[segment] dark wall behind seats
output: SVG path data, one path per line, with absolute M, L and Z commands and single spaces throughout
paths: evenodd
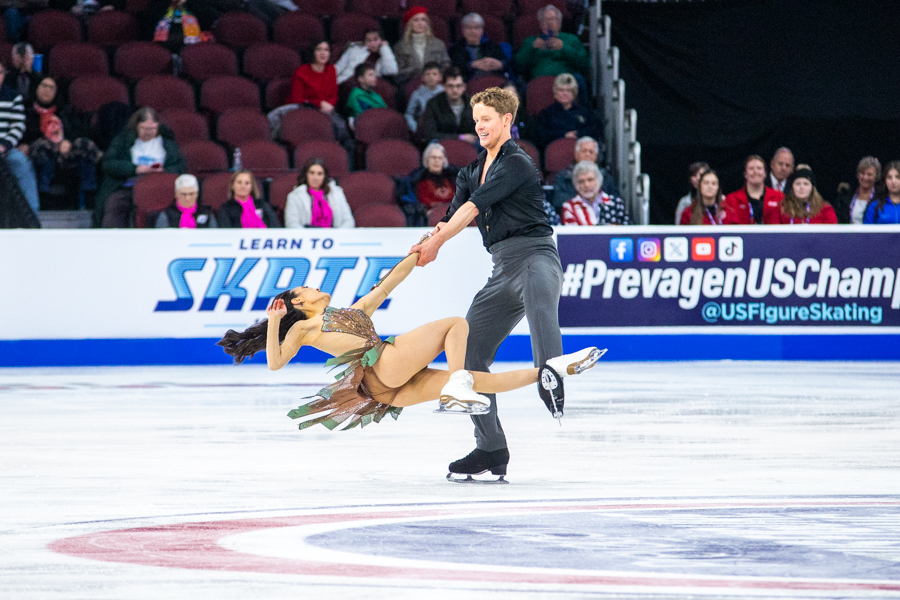
M 884 163 L 900 157 L 900 2 L 893 0 L 855 0 L 851 1 L 799 0 L 756 2 L 738 0 L 733 2 L 673 3 L 661 4 L 605 2 L 601 8 L 612 18 L 612 43 L 620 48 L 620 75 L 626 82 L 626 107 L 638 109 L 638 140 L 642 143 L 642 169 L 651 176 L 651 223 L 672 223 L 676 201 L 688 191 L 687 165 L 703 159 L 719 172 L 726 192 L 742 186 L 743 159 L 750 154 L 761 154 L 768 161 L 777 147 L 790 146 L 798 163 L 809 163 L 816 174 L 820 191 L 827 201 L 833 198 L 839 181 L 855 182 L 855 167 L 860 157 L 872 154 Z

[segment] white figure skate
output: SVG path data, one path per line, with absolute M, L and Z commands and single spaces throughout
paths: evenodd
M 451 374 L 448 382 L 441 390 L 439 407 L 433 412 L 438 413 L 447 413 L 471 415 L 488 414 L 490 407 L 490 399 L 473 391 L 474 377 L 466 370 L 458 370 Z

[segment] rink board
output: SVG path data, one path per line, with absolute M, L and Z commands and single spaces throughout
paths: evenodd
M 896 360 L 900 352 L 900 227 L 813 226 L 809 227 L 702 227 L 556 228 L 564 277 L 559 308 L 566 351 L 590 344 L 610 348 L 607 360 Z M 0 250 L 7 258 L 0 267 L 0 366 L 34 366 L 215 364 L 230 361 L 214 343 L 228 329 L 242 329 L 264 318 L 270 297 L 299 284 L 319 287 L 332 294 L 334 306 L 349 306 L 404 255 L 426 229 L 213 231 L 209 230 L 6 231 L 0 234 Z M 381 335 L 397 335 L 437 318 L 463 315 L 491 272 L 491 258 L 472 227 L 444 246 L 436 263 L 413 272 L 372 319 Z M 527 324 L 524 320 L 499 350 L 497 361 L 532 360 Z M 297 361 L 322 362 L 323 353 L 303 348 Z

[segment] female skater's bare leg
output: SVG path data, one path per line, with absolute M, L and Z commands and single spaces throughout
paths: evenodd
M 406 383 L 401 387 L 391 405 L 403 407 L 438 399 L 442 389 L 449 380 L 450 372 L 441 370 L 426 368 L 416 374 Z M 482 393 L 500 393 L 514 390 L 536 383 L 539 369 L 535 368 L 531 368 L 499 373 L 472 372 L 475 382 L 475 391 Z
M 374 366 L 375 373 L 384 384 L 393 387 L 400 387 L 409 381 L 416 374 L 427 367 L 442 351 L 446 353 L 450 373 L 464 368 L 466 343 L 468 334 L 468 325 L 464 318 L 458 317 L 451 317 L 423 325 L 409 332 L 396 337 L 393 345 L 386 345 L 381 357 Z

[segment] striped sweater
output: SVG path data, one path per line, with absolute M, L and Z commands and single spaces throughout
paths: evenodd
M 10 149 L 18 145 L 25 131 L 25 118 L 23 98 L 17 91 L 8 86 L 1 86 L 0 91 L 0 144 Z

